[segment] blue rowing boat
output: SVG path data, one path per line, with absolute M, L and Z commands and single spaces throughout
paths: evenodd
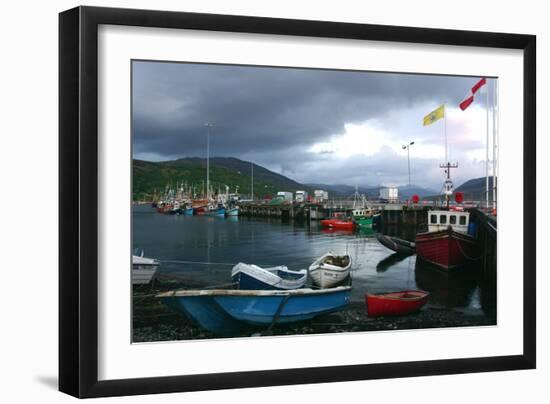
M 188 208 L 185 208 L 184 214 L 187 216 L 193 216 L 194 212 L 194 208 L 190 207 L 186 207 Z
M 168 306 L 184 314 L 193 320 L 201 327 L 216 334 L 227 335 L 233 335 L 247 326 L 269 326 L 308 320 L 322 314 L 340 311 L 350 303 L 351 295 L 351 286 L 340 286 L 335 288 L 325 289 L 262 290 L 183 290 L 166 292 L 156 295 Z

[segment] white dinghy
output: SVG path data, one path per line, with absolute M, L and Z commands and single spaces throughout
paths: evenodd
M 351 256 L 347 255 L 338 256 L 333 254 L 332 252 L 329 252 L 324 255 L 312 263 L 312 264 L 309 268 L 309 272 L 314 284 L 322 288 L 330 288 L 344 281 L 349 275 L 352 263 Z
M 132 285 L 139 285 L 148 284 L 153 278 L 160 264 L 156 259 L 144 257 L 143 252 L 142 250 L 140 255 L 132 255 Z

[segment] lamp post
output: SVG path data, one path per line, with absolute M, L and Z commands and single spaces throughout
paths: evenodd
M 207 149 L 206 170 L 206 175 L 207 173 L 206 180 L 206 198 L 210 200 L 210 191 L 209 170 L 209 155 L 210 149 L 209 151 L 210 132 L 210 128 L 213 127 L 213 123 L 204 123 L 204 125 L 207 129 Z
M 414 141 L 413 141 L 406 145 L 402 145 L 402 149 L 406 149 L 407 150 L 408 160 L 408 182 L 409 186 L 411 186 L 411 182 L 410 165 L 410 146 L 414 145 Z

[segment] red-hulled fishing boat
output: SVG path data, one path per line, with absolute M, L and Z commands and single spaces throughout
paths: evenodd
M 334 218 L 333 219 L 329 219 L 321 220 L 321 225 L 324 227 L 333 229 L 346 230 L 353 230 L 357 224 L 351 220 Z
M 457 231 L 456 226 L 450 225 L 446 229 L 437 231 L 431 231 L 417 234 L 415 242 L 417 256 L 421 259 L 444 269 L 452 269 L 464 265 L 467 261 L 476 259 L 479 254 L 477 246 L 473 237 L 467 234 L 467 231 Z M 443 211 L 428 211 L 429 219 L 437 215 L 438 221 L 445 217 L 452 219 L 454 217 L 462 218 L 467 217 L 468 213 L 466 212 L 459 215 L 453 212 Z
M 203 215 L 206 213 L 207 207 L 209 203 L 209 199 L 196 199 L 191 201 L 191 206 L 194 210 L 195 215 Z
M 447 176 L 444 186 L 444 192 L 446 200 L 446 209 L 428 211 L 428 231 L 423 233 L 418 233 L 415 240 L 417 257 L 427 262 L 446 270 L 462 266 L 468 261 L 477 259 L 479 254 L 475 240 L 469 233 L 470 228 L 469 224 L 470 214 L 459 207 L 450 208 L 449 203 L 450 198 L 454 190 L 452 182 L 450 178 L 450 169 L 458 166 L 448 163 L 441 168 L 445 168 Z M 457 194 L 456 197 L 457 202 L 462 202 L 462 194 Z
M 392 316 L 405 315 L 419 310 L 427 302 L 429 294 L 428 292 L 417 290 L 406 290 L 408 291 L 403 291 L 381 294 L 372 294 L 366 293 L 365 300 L 367 306 L 368 317 L 387 316 Z

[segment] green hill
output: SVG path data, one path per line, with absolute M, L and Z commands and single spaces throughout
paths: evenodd
M 479 178 L 471 179 L 465 182 L 459 186 L 455 188 L 455 192 L 463 192 L 465 201 L 481 201 L 485 200 L 485 195 L 486 177 L 481 177 Z M 439 195 L 433 195 L 425 197 L 422 199 L 431 200 L 443 200 L 443 197 L 440 193 Z M 493 178 L 489 176 L 489 186 L 490 190 L 489 196 L 489 200 L 492 201 L 492 190 Z M 497 180 L 497 186 L 498 184 L 498 178 Z
M 484 177 L 468 180 L 467 181 L 455 189 L 455 191 L 464 193 L 464 198 L 467 200 L 476 200 L 480 201 L 485 199 L 486 191 L 486 178 Z M 489 200 L 493 201 L 492 200 L 492 196 L 493 178 L 489 176 L 489 189 L 491 190 L 489 194 Z M 497 184 L 498 186 L 498 179 Z
M 205 186 L 206 178 L 206 160 L 201 158 L 186 158 L 171 161 L 157 162 L 151 162 L 133 159 L 133 200 L 151 200 L 153 193 L 163 191 L 167 184 L 173 186 L 183 182 L 199 191 Z M 245 196 L 249 195 L 251 190 L 251 163 L 234 158 L 215 157 L 210 159 L 210 180 L 212 189 L 225 192 L 225 185 L 229 186 L 232 193 L 238 185 L 239 193 Z M 254 164 L 254 193 L 256 197 L 263 197 L 267 195 L 273 195 L 280 191 L 294 192 L 298 190 L 310 191 L 309 187 L 303 185 L 286 177 Z

